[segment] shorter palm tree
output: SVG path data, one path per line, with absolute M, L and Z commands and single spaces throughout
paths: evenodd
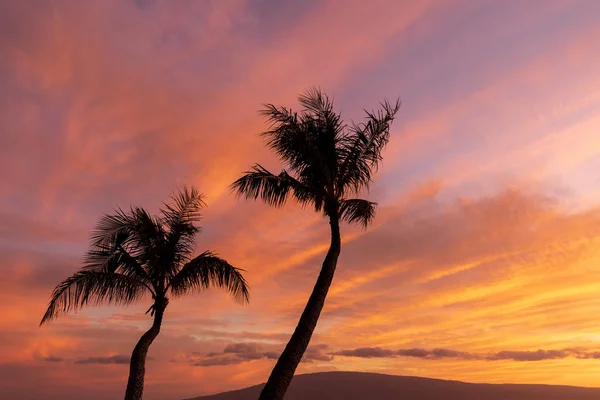
M 104 216 L 99 222 L 91 238 L 91 244 L 85 259 L 83 268 L 57 286 L 54 290 L 47 310 L 41 321 L 40 325 L 61 315 L 90 304 L 129 305 L 142 299 L 143 295 L 151 295 L 153 303 L 148 310 L 153 318 L 153 325 L 141 338 L 132 352 L 129 377 L 124 400 L 138 400 L 142 398 L 146 357 L 150 346 L 159 333 L 165 309 L 169 300 L 169 295 L 176 297 L 213 286 L 226 289 L 238 302 L 247 303 L 249 299 L 248 285 L 239 270 L 207 250 L 194 258 L 195 236 L 200 230 L 197 224 L 201 218 L 200 212 L 205 205 L 201 194 L 194 188 L 184 188 L 161 211 L 159 216 L 151 216 L 144 208 L 132 207 L 128 213 L 118 208 L 114 214 Z

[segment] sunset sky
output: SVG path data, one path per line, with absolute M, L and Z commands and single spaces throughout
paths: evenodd
M 257 112 L 265 102 L 297 107 L 296 95 L 315 84 L 331 95 L 344 118 L 357 120 L 384 99 L 403 100 L 382 165 L 366 198 L 380 203 L 374 225 L 367 229 L 342 225 L 343 247 L 336 277 L 311 345 L 298 372 L 354 370 L 480 382 L 539 383 L 600 386 L 600 36 L 600 0 L 368 0 L 96 0 L 0 0 L 0 397 L 14 399 L 110 399 L 122 397 L 127 377 L 129 353 L 151 321 L 145 314 L 150 298 L 131 308 L 92 307 L 37 328 L 54 286 L 80 267 L 90 231 L 104 213 L 133 204 L 155 211 L 177 188 L 189 183 L 204 192 L 207 204 L 197 252 L 210 249 L 246 271 L 253 295 L 249 306 L 241 307 L 221 292 L 213 291 L 171 301 L 159 336 L 149 351 L 145 396 L 149 400 L 181 399 L 264 382 L 295 325 L 317 275 L 328 244 L 328 224 L 320 216 L 291 202 L 280 210 L 234 198 L 228 186 L 256 161 L 277 172 L 281 166 L 257 135 L 266 125 Z

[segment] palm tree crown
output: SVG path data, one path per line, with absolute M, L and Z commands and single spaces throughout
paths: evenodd
M 329 217 L 335 216 L 350 223 L 359 223 L 366 227 L 374 217 L 376 203 L 361 199 L 348 198 L 368 188 L 382 158 L 381 152 L 389 140 L 389 127 L 400 105 L 399 101 L 393 104 L 382 102 L 382 109 L 376 112 L 366 111 L 366 122 L 345 125 L 339 113 L 334 112 L 332 101 L 320 89 L 312 89 L 299 96 L 299 101 L 303 108 L 299 114 L 289 109 L 268 104 L 261 112 L 270 123 L 270 129 L 263 133 L 268 145 L 288 168 L 275 175 L 257 163 L 232 185 L 233 190 L 247 199 L 261 199 L 271 206 L 282 206 L 291 194 L 301 205 L 311 205 L 318 211 Z
M 205 204 L 200 193 L 195 188 L 185 189 L 173 198 L 173 204 L 166 204 L 158 217 L 153 217 L 144 208 L 132 207 L 128 213 L 118 208 L 114 214 L 103 216 L 92 235 L 90 247 L 86 255 L 82 269 L 58 285 L 53 292 L 48 308 L 40 324 L 88 304 L 101 304 L 128 305 L 139 300 L 149 293 L 154 301 L 149 311 L 153 314 L 158 303 L 168 301 L 168 294 L 180 296 L 194 290 L 204 289 L 212 286 L 223 287 L 240 302 L 247 302 L 249 297 L 248 287 L 240 271 L 208 250 L 193 259 L 195 236 L 201 230 L 196 224 L 201 218 L 200 212 Z

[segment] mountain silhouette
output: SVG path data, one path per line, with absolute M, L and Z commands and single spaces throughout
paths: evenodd
M 549 399 L 564 400 L 600 400 L 600 388 L 528 384 L 484 384 L 406 376 L 401 376 L 356 372 L 324 372 L 295 376 L 285 396 L 285 400 L 363 400 L 367 399 L 390 400 L 437 400 L 441 399 L 452 400 L 545 400 Z M 189 400 L 256 400 L 265 384 L 263 384 L 213 395 L 197 397 Z

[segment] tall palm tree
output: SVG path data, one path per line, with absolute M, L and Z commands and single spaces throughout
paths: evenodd
M 298 113 L 286 108 L 269 104 L 260 112 L 269 121 L 269 130 L 263 133 L 268 145 L 279 157 L 286 168 L 276 175 L 257 163 L 232 185 L 232 189 L 240 196 L 250 199 L 260 198 L 268 204 L 276 207 L 283 206 L 288 198 L 292 197 L 303 206 L 311 206 L 329 220 L 331 231 L 331 243 L 314 288 L 294 332 L 274 368 L 258 400 L 281 400 L 308 345 L 324 305 L 327 293 L 332 282 L 341 248 L 340 221 L 361 224 L 366 227 L 372 220 L 375 214 L 376 203 L 352 197 L 368 187 L 382 158 L 382 150 L 389 140 L 389 128 L 400 106 L 399 100 L 393 104 L 382 102 L 382 109 L 376 112 L 366 112 L 366 120 L 361 123 L 344 124 L 339 113 L 334 112 L 332 101 L 320 89 L 311 89 L 298 97 L 303 109 Z
M 205 205 L 199 192 L 194 188 L 184 188 L 161 211 L 159 216 L 152 216 L 143 208 L 133 207 L 127 212 L 117 208 L 114 214 L 102 217 L 91 237 L 91 242 L 82 269 L 55 287 L 47 310 L 41 321 L 41 325 L 61 315 L 90 304 L 130 305 L 146 295 L 152 295 L 152 304 L 148 310 L 153 318 L 153 325 L 141 338 L 132 352 L 128 382 L 124 400 L 138 400 L 142 398 L 146 357 L 150 346 L 159 333 L 165 309 L 169 301 L 169 295 L 176 297 L 211 287 L 225 288 L 238 302 L 247 303 L 249 298 L 248 285 L 239 270 L 207 250 L 194 258 L 195 236 L 201 230 L 197 224 L 201 217 L 200 212 Z

